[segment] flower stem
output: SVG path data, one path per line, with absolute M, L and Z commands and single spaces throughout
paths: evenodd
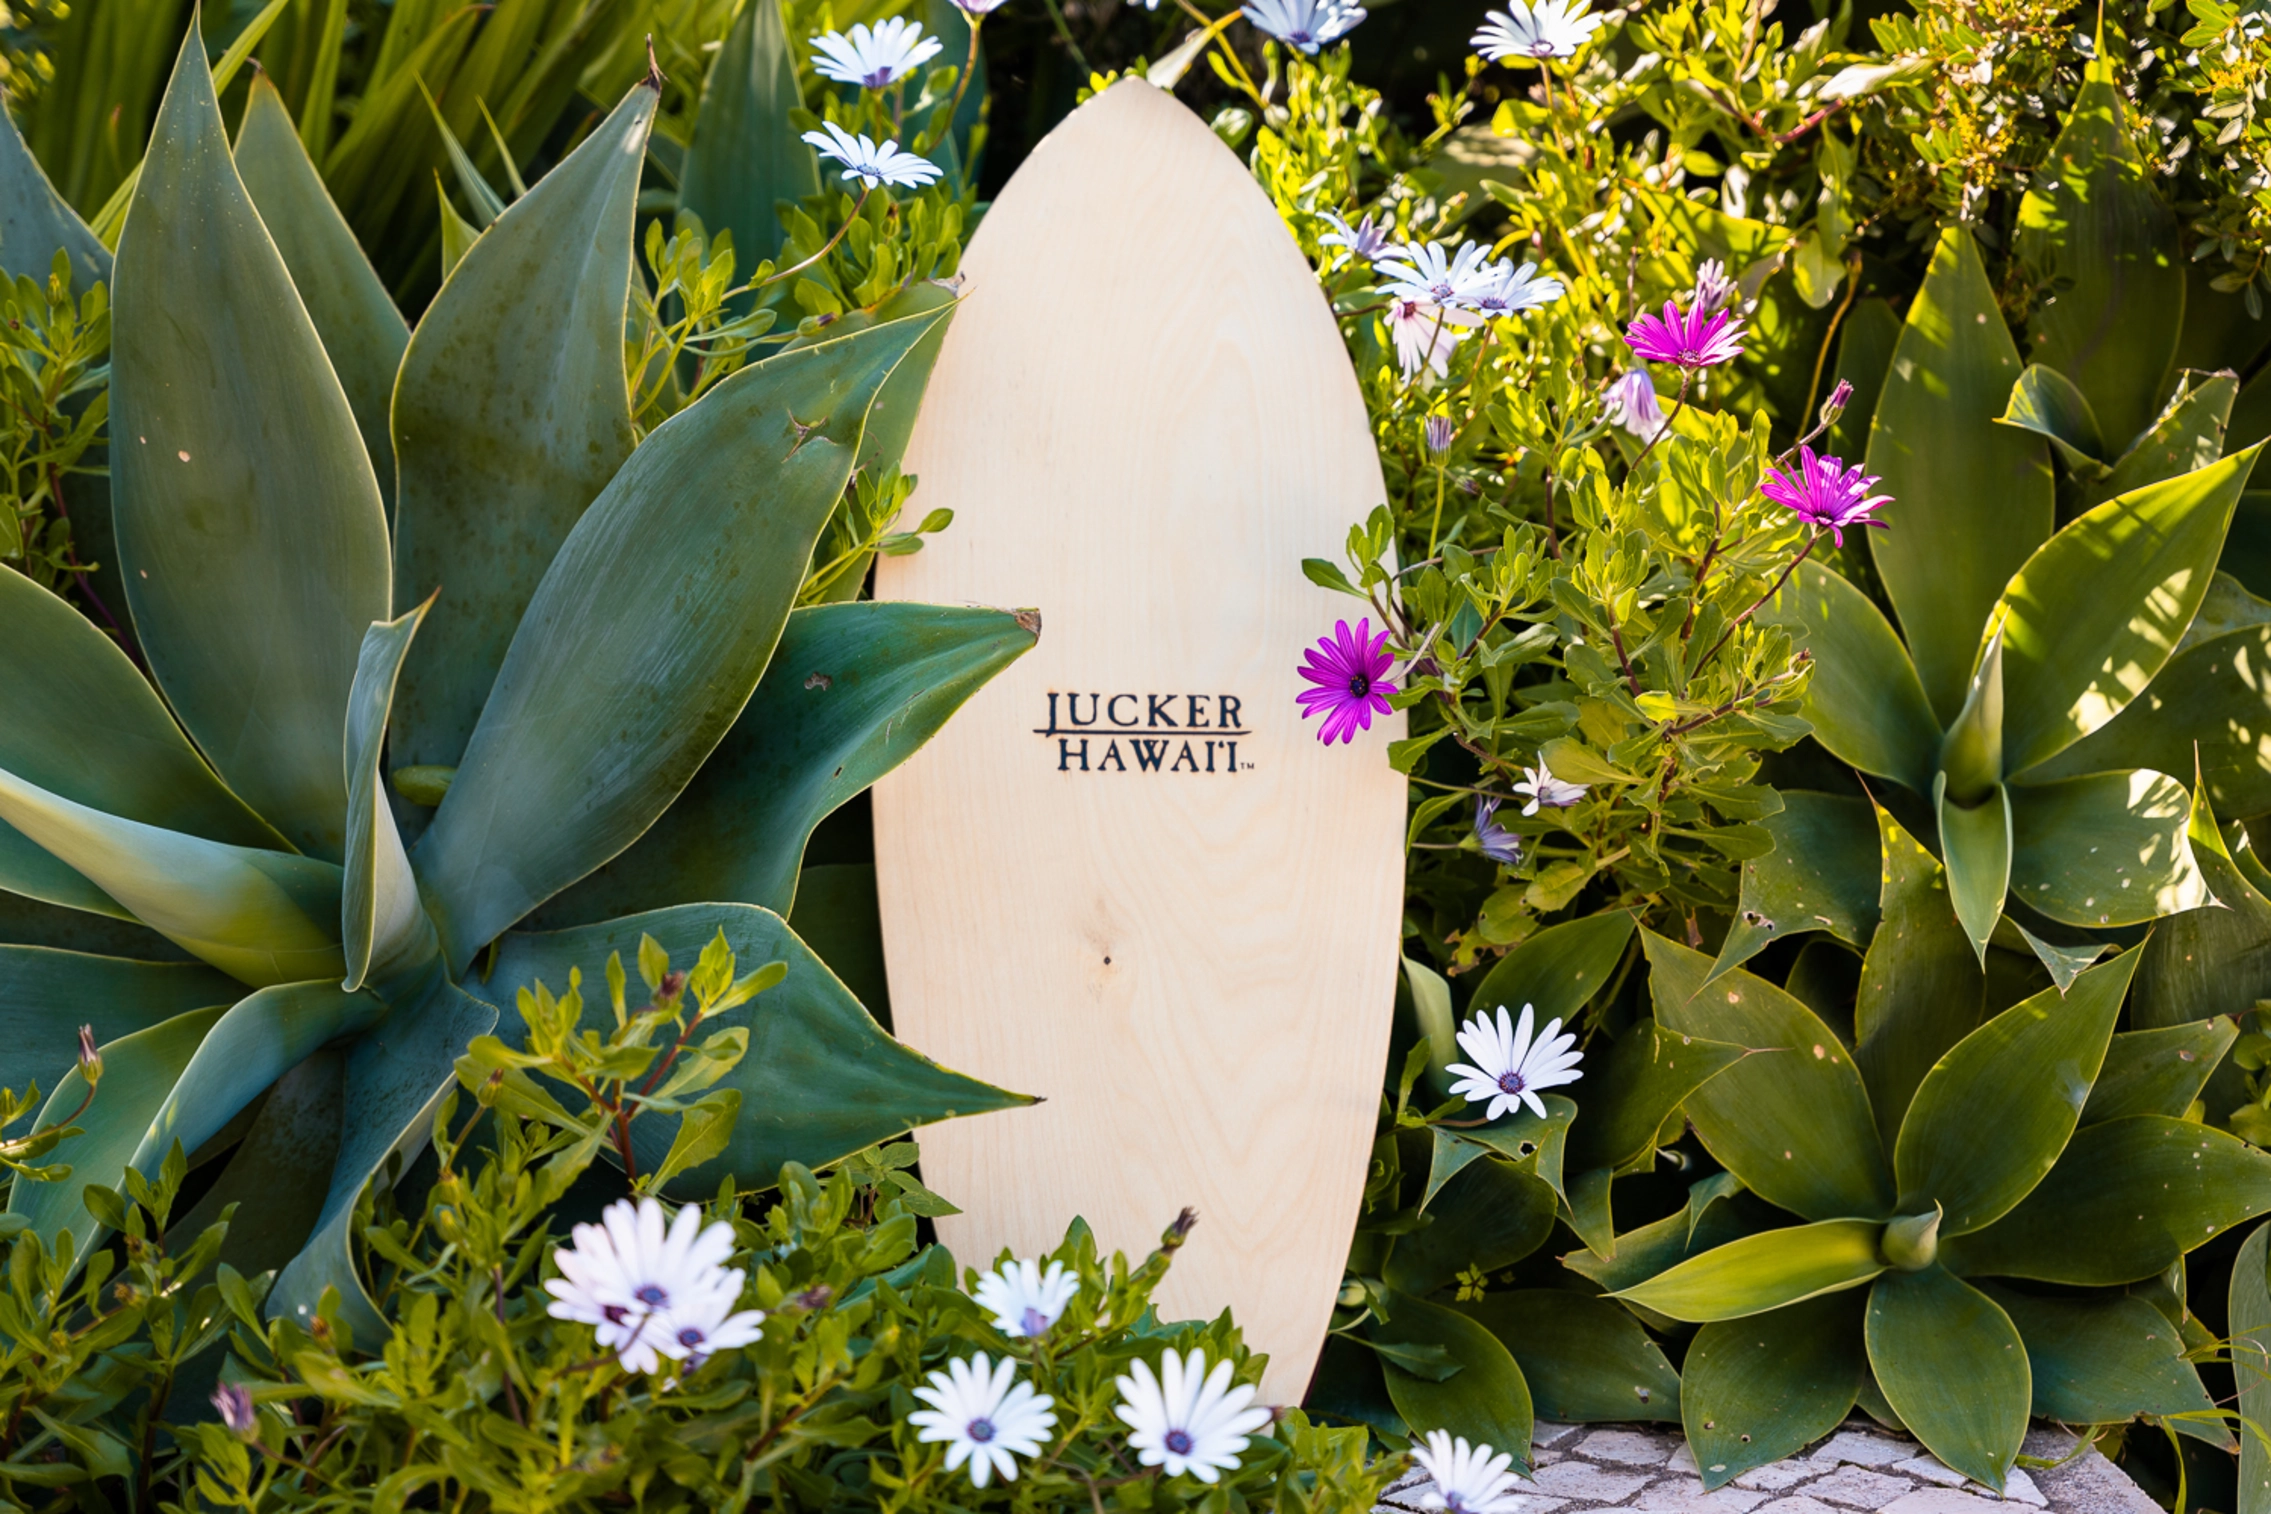
M 1695 666 L 1699 670 L 1711 660 L 1740 626 L 1759 608 L 1778 593 L 1799 564 L 1807 559 L 1823 533 L 1817 528 L 1808 539 L 1804 547 L 1785 567 L 1774 583 L 1735 618 Z
M 763 288 L 804 270 L 819 262 L 842 241 L 850 226 L 859 219 L 860 213 L 873 190 L 873 185 L 863 183 L 860 195 L 839 230 L 814 254 L 787 269 L 781 270 L 754 284 L 750 288 Z

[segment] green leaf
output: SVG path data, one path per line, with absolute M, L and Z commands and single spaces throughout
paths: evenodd
M 340 1120 L 345 1061 L 344 1049 L 334 1045 L 318 1051 L 287 1072 L 269 1090 L 254 1121 L 209 1190 L 186 1212 L 177 1207 L 167 1231 L 168 1245 L 179 1245 L 221 1220 L 222 1212 L 230 1203 L 238 1204 L 217 1260 L 252 1278 L 285 1267 L 301 1249 L 318 1219 L 342 1135 Z
M 436 182 L 440 236 L 441 277 L 444 285 L 467 253 L 480 236 L 482 230 L 464 219 L 450 202 L 437 174 Z
M 1938 1204 L 1945 1213 L 1939 1232 L 1943 1239 L 1982 1229 L 2014 1208 L 2052 1168 L 2072 1136 L 2098 1073 L 2139 955 L 2134 950 L 2082 974 L 2067 995 L 2048 988 L 1990 1019 L 1941 1058 L 1918 1087 L 1893 1149 L 1903 1214 L 1918 1214 Z
M 1875 413 L 1865 466 L 1894 500 L 1892 529 L 1868 533 L 1874 560 L 1897 612 L 1923 689 L 1941 721 L 1952 720 L 1962 703 L 1985 623 L 2011 576 L 2052 532 L 2054 486 L 2041 441 L 1995 423 L 2020 373 L 2020 363 L 1970 232 L 1957 226 L 1942 232 L 1922 288 L 1914 298 Z
M 714 1191 L 721 1174 L 729 1170 L 744 1189 L 771 1185 L 786 1161 L 815 1168 L 924 1124 L 1033 1102 L 945 1069 L 885 1034 L 780 918 L 758 907 L 700 903 L 553 933 L 513 933 L 500 940 L 491 972 L 466 988 L 499 1008 L 513 1004 L 518 990 L 540 981 L 562 990 L 572 967 L 593 979 L 613 951 L 632 961 L 642 936 L 652 934 L 675 961 L 691 960 L 722 929 L 741 964 L 786 961 L 789 973 L 780 985 L 722 1019 L 750 1027 L 750 1052 L 719 1085 L 742 1093 L 742 1112 L 723 1158 L 690 1171 L 676 1187 L 689 1197 Z M 660 1162 L 671 1140 L 672 1121 L 652 1117 L 634 1125 L 634 1144 L 643 1171 Z
M 2116 465 L 2109 476 L 2087 488 L 2083 503 L 2092 507 L 2123 494 L 2211 466 L 2222 456 L 2228 421 L 2238 390 L 2237 378 L 2228 373 L 2205 376 L 2181 390 L 2155 424 Z
M 575 526 L 523 619 L 453 784 L 413 856 L 454 971 L 533 907 L 625 849 L 673 802 L 741 713 L 773 653 L 816 539 L 845 484 L 869 402 L 891 370 L 943 315 L 910 318 L 816 347 L 778 355 L 739 371 L 654 432 Z M 634 557 L 641 563 L 642 593 L 620 593 L 621 564 Z
M 2054 985 L 2061 993 L 2065 992 L 2080 973 L 2111 949 L 2110 943 L 2098 942 L 2066 947 L 2058 946 L 2044 940 L 2014 921 L 2012 926 L 2036 959 L 2050 975 Z
M 1567 1134 L 1578 1112 L 1573 1100 L 1549 1092 L 1541 1097 L 1548 1113 L 1542 1118 L 1524 1108 L 1516 1109 L 1492 1125 L 1463 1131 L 1462 1138 L 1482 1145 L 1518 1163 L 1529 1163 L 1536 1174 L 1559 1194 L 1564 1190 L 1563 1165 Z
M 364 1350 L 379 1351 L 390 1330 L 363 1287 L 351 1258 L 354 1209 L 363 1189 L 390 1154 L 422 1143 L 437 1100 L 454 1080 L 454 1062 L 474 1037 L 488 1033 L 497 1021 L 496 1009 L 467 995 L 456 985 L 437 980 L 420 996 L 394 1005 L 384 1022 L 349 1045 L 340 1112 L 341 1141 L 316 1226 L 305 1247 L 278 1276 L 264 1304 L 268 1317 L 289 1317 L 306 1329 L 326 1288 L 338 1289 L 340 1316 Z
M 2186 292 L 2176 219 L 2151 185 L 2148 172 L 2123 123 L 2124 102 L 2106 63 L 2093 63 L 2041 174 L 2022 201 L 2011 245 L 2049 293 L 2032 318 L 2032 353 L 2069 376 L 2089 397 L 2114 456 L 2154 420 L 2182 327 Z
M 1865 1324 L 1869 1363 L 1885 1399 L 1912 1433 L 1947 1466 L 2000 1492 L 2026 1432 L 2031 1393 L 2027 1356 L 2016 1327 L 1993 1300 L 1936 1265 L 1920 1271 L 1889 1273 L 1872 1289 Z
M 1525 1378 L 1510 1351 L 1484 1326 L 1446 1307 L 1391 1293 L 1387 1319 L 1375 1314 L 1365 1329 L 1377 1344 L 1444 1348 L 1461 1369 L 1450 1378 L 1435 1382 L 1382 1361 L 1390 1399 L 1416 1438 L 1436 1429 L 1511 1452 L 1518 1466 L 1528 1467 L 1535 1415 Z
M 1603 988 L 1623 957 L 1634 927 L 1633 915 L 1624 911 L 1607 911 L 1544 928 L 1513 948 L 1486 974 L 1470 996 L 1469 1005 L 1476 1014 L 1504 1005 L 1517 1012 L 1524 1003 L 1534 1006 L 1538 1024 L 1557 1017 L 1568 1022 Z
M 2008 1315 L 2024 1342 L 2030 1368 L 2033 1415 L 2072 1424 L 2114 1424 L 2142 1415 L 2154 1416 L 2213 1411 L 2213 1406 L 2175 1326 L 2148 1302 L 2138 1297 L 2040 1298 L 1988 1284 L 1981 1290 Z
M 1703 987 L 1710 960 L 1644 930 L 1657 1020 L 1675 1033 L 1744 1046 L 1757 1051 L 1704 1085 L 1687 1102 L 1687 1114 L 1710 1153 L 1762 1198 L 1810 1219 L 1830 1220 L 1858 1214 L 1881 1216 L 1891 1213 L 1892 1183 L 1862 1080 L 1841 1040 L 1811 1010 L 1772 984 L 1737 969 Z
M 2089 401 L 2069 378 L 2054 368 L 2038 363 L 2028 365 L 2013 386 L 2004 412 L 1997 423 L 2038 434 L 2052 443 L 2073 474 L 2082 479 L 2097 480 L 2108 472 L 2106 446 Z
M 1560 1289 L 1529 1289 L 1494 1293 L 1455 1308 L 1490 1331 L 1513 1354 L 1532 1393 L 1535 1410 L 1553 1420 L 1578 1423 L 1610 1420 L 1679 1421 L 1681 1410 L 1681 1382 L 1678 1374 L 1628 1311 L 1606 1299 Z
M 661 1163 L 654 1170 L 656 1180 L 666 1184 L 688 1169 L 715 1159 L 727 1149 L 741 1107 L 741 1095 L 736 1089 L 719 1089 L 697 1102 L 680 1120 L 674 1137 Z
M 242 985 L 202 964 L 145 962 L 28 946 L 0 946 L 0 1065 L 0 1086 L 20 1090 L 33 1081 L 50 1090 L 77 1062 L 77 1026 L 90 1024 L 99 1047 L 190 1011 L 228 1005 L 242 995 Z
M 2230 1017 L 2218 1017 L 2120 1033 L 2111 1039 L 2104 1063 L 2083 1110 L 2084 1125 L 2143 1114 L 2181 1118 L 2238 1037 L 2239 1027 Z M 2139 966 L 2139 997 L 2143 994 L 2144 964 Z
M 1767 1231 L 1738 1239 L 1680 1263 L 1643 1283 L 1622 1290 L 1613 1296 L 1680 1320 L 1702 1322 L 1739 1319 L 1865 1284 L 1887 1269 L 1878 1245 L 1884 1224 L 1868 1219 L 1838 1219 Z
M 1840 327 L 1834 377 L 1853 385 L 1852 399 L 1827 436 L 1824 450 L 1843 458 L 1859 458 L 1865 454 L 1870 426 L 1903 325 L 1887 300 L 1872 296 L 1856 300 Z
M 394 567 L 406 598 L 442 591 L 437 612 L 402 674 L 390 763 L 459 765 L 517 629 L 570 531 L 632 453 L 634 437 L 623 362 L 636 190 L 657 93 L 642 81 L 590 135 L 468 248 L 410 338 L 396 385 L 392 428 L 399 469 Z M 642 594 L 610 593 L 611 599 L 668 598 L 667 581 L 648 573 Z
M 1946 859 L 1948 902 L 1983 966 L 1987 943 L 2000 919 L 2008 885 L 2012 852 L 2012 821 L 2006 789 L 1998 783 L 1978 805 L 1967 808 L 1949 799 L 1944 780 L 1935 786 L 1940 836 Z
M 1937 768 L 1941 726 L 1907 651 L 1875 604 L 1843 578 L 1817 563 L 1805 562 L 1785 581 L 1759 619 L 1788 629 L 1812 652 L 1815 666 L 1801 711 L 1824 748 L 1862 771 L 1896 780 L 1919 794 L 1928 794 Z
M 947 323 L 939 322 L 916 342 L 878 390 L 861 439 L 854 469 L 875 478 L 900 464 L 943 340 Z M 783 350 L 792 351 L 822 342 L 832 341 L 912 316 L 933 314 L 951 308 L 957 299 L 956 285 L 928 280 L 912 283 L 888 297 L 872 310 L 850 310 L 809 338 L 793 338 Z M 845 575 L 854 593 L 864 578 L 864 569 Z
M 1988 638 L 2000 633 L 2003 645 L 2005 772 L 2021 774 L 2106 724 L 2150 683 L 2173 653 L 2207 593 L 2235 505 L 2259 453 L 2251 449 L 2200 470 L 2138 489 L 2086 512 L 2045 542 L 2013 576 L 1987 628 Z
M 1578 1169 L 1599 1168 L 1617 1171 L 1652 1156 L 1660 1129 L 1697 1090 L 1748 1054 L 1741 1045 L 1675 1034 L 1653 1020 L 1637 1023 L 1616 1039 L 1603 1067 L 1597 1062 L 1581 1117 L 1572 1128 L 1568 1158 Z
M 1740 1320 L 1707 1324 L 1695 1334 L 1682 1367 L 1683 1426 L 1706 1488 L 1715 1490 L 1754 1468 L 1787 1458 L 1836 1428 L 1852 1410 L 1865 1362 L 1858 1293 L 1829 1295 Z
M 1389 1286 L 1417 1297 L 1435 1292 L 1471 1266 L 1489 1272 L 1501 1269 L 1533 1253 L 1553 1231 L 1557 1207 L 1555 1191 L 1539 1178 L 1495 1157 L 1471 1164 L 1447 1182 L 1428 1210 L 1434 1222 L 1397 1239 L 1381 1274 Z
M 2271 1209 L 2271 1156 L 2205 1125 L 2155 1116 L 2135 1116 L 2084 1127 L 2076 1132 L 2058 1163 L 2019 1206 L 1986 1231 L 1942 1241 L 1942 1264 L 1962 1274 L 2015 1277 L 2086 1286 L 2118 1285 L 2152 1277 L 2223 1230 Z
M 391 593 L 384 507 L 350 407 L 286 268 L 235 172 L 200 41 L 193 33 L 181 48 L 118 249 L 114 303 L 112 462 L 116 535 L 135 623 L 157 681 L 176 715 L 228 783 L 303 851 L 333 862 L 342 855 L 346 791 L 338 747 L 362 629 L 388 614 Z
M 1449 1181 L 1473 1163 L 1490 1154 L 1492 1146 L 1472 1141 L 1439 1125 L 1430 1127 L 1431 1145 L 1428 1173 L 1419 1208 L 1426 1209 Z
M 1759 821 L 1774 839 L 1774 852 L 1742 864 L 1739 908 L 1712 969 L 1715 975 L 1741 964 L 1777 938 L 1821 929 L 1857 947 L 1869 940 L 1878 920 L 1878 838 L 1867 801 L 1843 795 L 1784 790 L 1782 811 Z
M 753 903 L 785 915 L 791 906 L 806 842 L 818 822 L 911 756 L 985 683 L 1034 646 L 1039 618 L 1005 611 L 896 602 L 855 602 L 802 608 L 790 614 L 766 673 L 729 732 L 679 798 L 630 849 L 546 907 L 539 918 L 544 928 L 578 924 L 677 903 L 728 901 Z
M 2233 1262 L 2228 1298 L 2232 1361 L 2242 1419 L 2237 1487 L 2237 1514 L 2271 1514 L 2271 1448 L 2264 1436 L 2271 1433 L 2271 1285 L 2267 1285 L 2267 1264 L 2271 1264 L 2271 1226 L 2263 1226 L 2249 1235 Z
M 697 215 L 713 237 L 720 231 L 731 231 L 738 279 L 746 280 L 762 260 L 777 258 L 784 236 L 775 208 L 782 201 L 798 205 L 821 190 L 817 160 L 789 117 L 803 102 L 778 0 L 750 0 L 727 33 L 702 91 L 680 178 L 679 208 Z
M 2138 973 L 2132 1018 L 2139 1027 L 2175 1027 L 2216 1017 L 2245 1015 L 2259 999 L 2271 997 L 2271 904 L 2245 874 L 2219 830 L 2206 783 L 2195 779 L 2186 837 L 2212 900 L 2160 923 L 2145 946 Z M 2182 1114 L 2184 1106 L 2152 1112 Z
M 0 819 L 72 866 L 143 922 L 197 957 L 255 987 L 341 974 L 345 965 L 339 944 L 342 870 L 315 858 L 219 843 L 103 813 L 54 794 L 0 768 Z
M 1428 1063 L 1432 1084 L 1446 1095 L 1456 1080 L 1447 1070 L 1464 1055 L 1456 1039 L 1459 1028 L 1448 981 L 1430 966 L 1404 954 L 1400 960 L 1408 999 L 1419 1034 L 1429 1044 Z
M 1881 922 L 1869 943 L 1855 1000 L 1856 1061 L 1868 1090 L 1883 1150 L 1891 1150 L 1916 1089 L 1943 1053 L 1977 1028 L 1984 1003 L 1982 961 L 1952 910 L 1944 869 L 1881 806 L 1875 810 L 1882 856 Z
M 391 505 L 396 476 L 389 418 L 395 380 L 409 336 L 408 328 L 311 162 L 280 94 L 264 72 L 252 79 L 234 153 L 236 169 L 300 296 L 345 394 L 382 494 Z
M 1765 1228 L 1760 1217 L 1773 1213 L 1752 1201 L 1741 1204 L 1715 1203 L 1708 1190 L 1700 1195 L 1692 1184 L 1688 1204 L 1682 1211 L 1615 1237 L 1613 1255 L 1584 1250 L 1561 1257 L 1563 1264 L 1608 1292 L 1640 1284 L 1685 1260 Z
M 74 1172 L 65 1183 L 18 1185 L 9 1208 L 49 1238 L 65 1227 L 84 1242 L 95 1230 L 81 1195 L 89 1182 L 116 1189 L 129 1167 L 151 1178 L 176 1142 L 193 1153 L 295 1065 L 329 1041 L 363 1030 L 382 1018 L 386 1007 L 375 995 L 344 993 L 331 983 L 291 983 L 257 991 L 219 1012 L 197 1011 L 150 1031 L 147 1051 L 135 1036 L 120 1045 L 151 1071 L 115 1084 L 110 1048 L 103 1048 L 105 1070 L 95 1099 L 78 1121 L 87 1133 L 67 1147 Z M 67 1115 L 84 1098 L 85 1084 L 76 1070 L 57 1084 L 42 1119 Z M 166 1066 L 176 1069 L 173 1077 L 153 1075 Z M 191 1053 L 175 1061 L 185 1044 Z
M 56 191 L 17 128 L 13 112 L 0 112 L 8 117 L 0 126 L 0 268 L 10 277 L 29 277 L 44 281 L 51 269 L 54 252 L 60 249 L 69 253 L 73 291 L 81 295 L 95 282 L 109 282 L 113 273 L 111 253 Z
M 2142 769 L 2041 784 L 2010 786 L 2014 845 L 2012 892 L 2019 900 L 2059 923 L 2087 927 L 2132 925 L 2205 904 L 2208 891 L 2185 835 L 2190 806 L 2185 787 L 2165 774 Z
M 398 618 L 374 625 L 366 632 L 347 711 L 346 760 L 349 790 L 342 929 L 347 966 L 343 987 L 353 991 L 374 979 L 383 984 L 425 967 L 438 957 L 438 941 L 423 908 L 387 795 L 381 763 L 389 713 L 403 661 L 432 600 Z
M 1560 1191 L 1560 1216 L 1587 1248 L 1597 1253 L 1613 1252 L 1616 1237 L 1611 1198 L 1613 1174 L 1606 1166 L 1575 1170 L 1574 1175 L 1567 1175 Z

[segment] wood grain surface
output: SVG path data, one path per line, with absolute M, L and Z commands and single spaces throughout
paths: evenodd
M 1164 1317 L 1208 1317 L 1232 1305 L 1251 1345 L 1271 1355 L 1265 1398 L 1298 1402 L 1323 1341 L 1364 1179 L 1392 1010 L 1401 902 L 1402 785 L 1383 757 L 1402 717 L 1326 751 L 1295 705 L 1301 650 L 1361 605 L 1306 582 L 1301 557 L 1339 558 L 1346 529 L 1385 497 L 1360 393 L 1326 302 L 1294 241 L 1237 159 L 1172 95 L 1126 80 L 1073 113 L 1017 171 L 967 249 L 965 302 L 949 331 L 908 452 L 916 513 L 948 505 L 956 519 L 918 555 L 882 561 L 878 596 L 1039 609 L 1039 646 L 984 690 L 874 796 L 879 891 L 896 1032 L 938 1060 L 1047 1102 L 922 1131 L 925 1179 L 966 1210 L 938 1231 L 965 1264 L 1052 1248 L 1077 1213 L 1105 1247 L 1140 1256 L 1184 1205 L 1200 1219 L 1161 1296 Z

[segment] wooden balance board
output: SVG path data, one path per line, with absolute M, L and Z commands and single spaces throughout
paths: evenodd
M 1325 299 L 1293 239 L 1238 159 L 1172 95 L 1130 79 L 1083 105 L 1039 146 L 1000 195 L 967 248 L 965 301 L 949 330 L 906 456 L 918 512 L 950 506 L 954 524 L 915 555 L 881 561 L 879 597 L 1039 609 L 1041 639 L 874 793 L 880 903 L 896 1033 L 946 1065 L 1047 1100 L 1038 1106 L 932 1126 L 921 1133 L 925 1179 L 966 1211 L 937 1227 L 960 1261 L 988 1266 L 1002 1246 L 1027 1257 L 1056 1246 L 1074 1215 L 1086 1217 L 1104 1248 L 1140 1258 L 1185 1205 L 1200 1218 L 1159 1299 L 1163 1318 L 1209 1318 L 1231 1305 L 1250 1345 L 1270 1355 L 1265 1398 L 1298 1403 L 1324 1339 L 1365 1177 L 1392 1011 L 1401 912 L 1403 785 L 1383 756 L 1401 715 L 1327 751 L 1295 704 L 1302 650 L 1364 607 L 1305 580 L 1302 557 L 1341 558 L 1347 530 L 1385 497 L 1357 382 Z

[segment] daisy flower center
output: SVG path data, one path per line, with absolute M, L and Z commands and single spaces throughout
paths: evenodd
M 706 1339 L 706 1335 L 701 1329 L 694 1327 L 688 1327 L 679 1331 L 677 1339 L 679 1343 L 690 1348 L 697 1347 Z
M 1504 1073 L 1497 1080 L 1497 1085 L 1501 1092 L 1510 1095 L 1518 1095 L 1526 1089 L 1526 1083 L 1520 1072 L 1517 1070 Z
M 1029 1337 L 1041 1335 L 1049 1328 L 1050 1319 L 1037 1307 L 1028 1306 L 1024 1311 L 1021 1318 L 1022 1332 Z
M 1364 697 L 1369 693 L 1371 682 L 1369 675 L 1359 672 L 1351 675 L 1348 687 L 1351 695 L 1357 697 Z
M 979 1418 L 970 1422 L 966 1427 L 965 1435 L 971 1441 L 982 1444 L 992 1441 L 996 1433 L 996 1427 L 989 1419 Z
M 1170 1452 L 1179 1456 L 1188 1454 L 1194 1449 L 1195 1441 L 1187 1430 L 1177 1428 L 1169 1430 L 1163 1441 L 1165 1448 Z
M 668 1304 L 668 1292 L 659 1285 L 650 1283 L 642 1286 L 634 1292 L 634 1298 L 652 1308 L 661 1308 Z

